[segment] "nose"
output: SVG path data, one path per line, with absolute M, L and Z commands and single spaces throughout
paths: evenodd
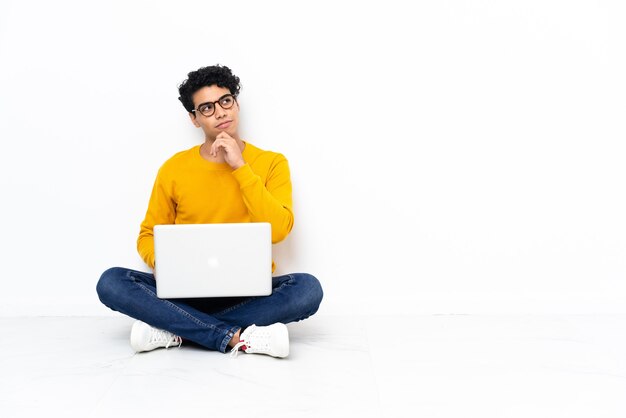
M 219 119 L 226 115 L 226 111 L 218 104 L 216 104 L 215 113 L 214 112 L 216 119 Z

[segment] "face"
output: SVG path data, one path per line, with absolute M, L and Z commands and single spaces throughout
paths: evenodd
M 239 106 L 236 100 L 230 109 L 225 109 L 218 103 L 213 103 L 214 113 L 210 116 L 205 116 L 198 111 L 190 113 L 190 117 L 194 125 L 202 129 L 209 140 L 214 140 L 219 133 L 224 132 L 228 133 L 233 138 L 238 139 Z M 192 97 L 195 109 L 199 109 L 203 104 L 217 101 L 225 95 L 230 94 L 230 89 L 213 85 L 208 87 L 204 87 L 193 94 Z

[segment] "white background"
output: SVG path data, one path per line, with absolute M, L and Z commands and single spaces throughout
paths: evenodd
M 303 2 L 3 1 L 0 7 L 0 177 L 2 230 L 0 234 L 0 315 L 113 315 L 99 302 L 94 288 L 102 271 L 114 265 L 146 270 L 134 247 L 157 169 L 171 154 L 200 143 L 203 138 L 177 100 L 177 87 L 191 70 L 218 63 L 228 65 L 241 79 L 241 137 L 262 148 L 280 152 L 289 159 L 294 183 L 295 227 L 289 238 L 274 248 L 279 273 L 301 270 L 315 274 L 326 289 L 321 313 L 465 313 L 626 312 L 626 199 L 625 195 L 626 15 L 620 1 L 557 1 Z

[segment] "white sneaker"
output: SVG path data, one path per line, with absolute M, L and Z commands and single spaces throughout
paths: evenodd
M 130 341 L 132 348 L 137 352 L 150 351 L 162 347 L 168 348 L 173 345 L 181 346 L 182 342 L 182 338 L 167 331 L 155 328 L 141 321 L 137 320 L 133 325 L 131 332 Z
M 240 336 L 240 342 L 234 346 L 231 352 L 231 356 L 236 357 L 240 348 L 247 353 L 253 353 L 266 354 L 275 357 L 283 358 L 288 356 L 289 352 L 289 341 L 288 330 L 285 324 L 280 323 L 276 323 L 268 326 L 261 326 L 251 325 L 244 330 Z

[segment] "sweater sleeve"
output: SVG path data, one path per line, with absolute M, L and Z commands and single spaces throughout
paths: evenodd
M 166 224 L 173 224 L 175 220 L 176 210 L 176 206 L 170 186 L 163 176 L 162 170 L 160 170 L 154 184 L 145 218 L 140 227 L 140 231 L 137 242 L 137 247 L 139 254 L 146 264 L 153 269 L 155 265 L 153 229 L 155 225 Z
M 272 163 L 264 185 L 260 176 L 255 173 L 249 164 L 245 164 L 232 173 L 239 184 L 243 199 L 249 213 L 252 222 L 270 222 L 272 231 L 272 242 L 276 243 L 285 239 L 293 227 L 294 219 L 292 208 L 292 187 L 288 163 L 284 156 L 279 153 Z

